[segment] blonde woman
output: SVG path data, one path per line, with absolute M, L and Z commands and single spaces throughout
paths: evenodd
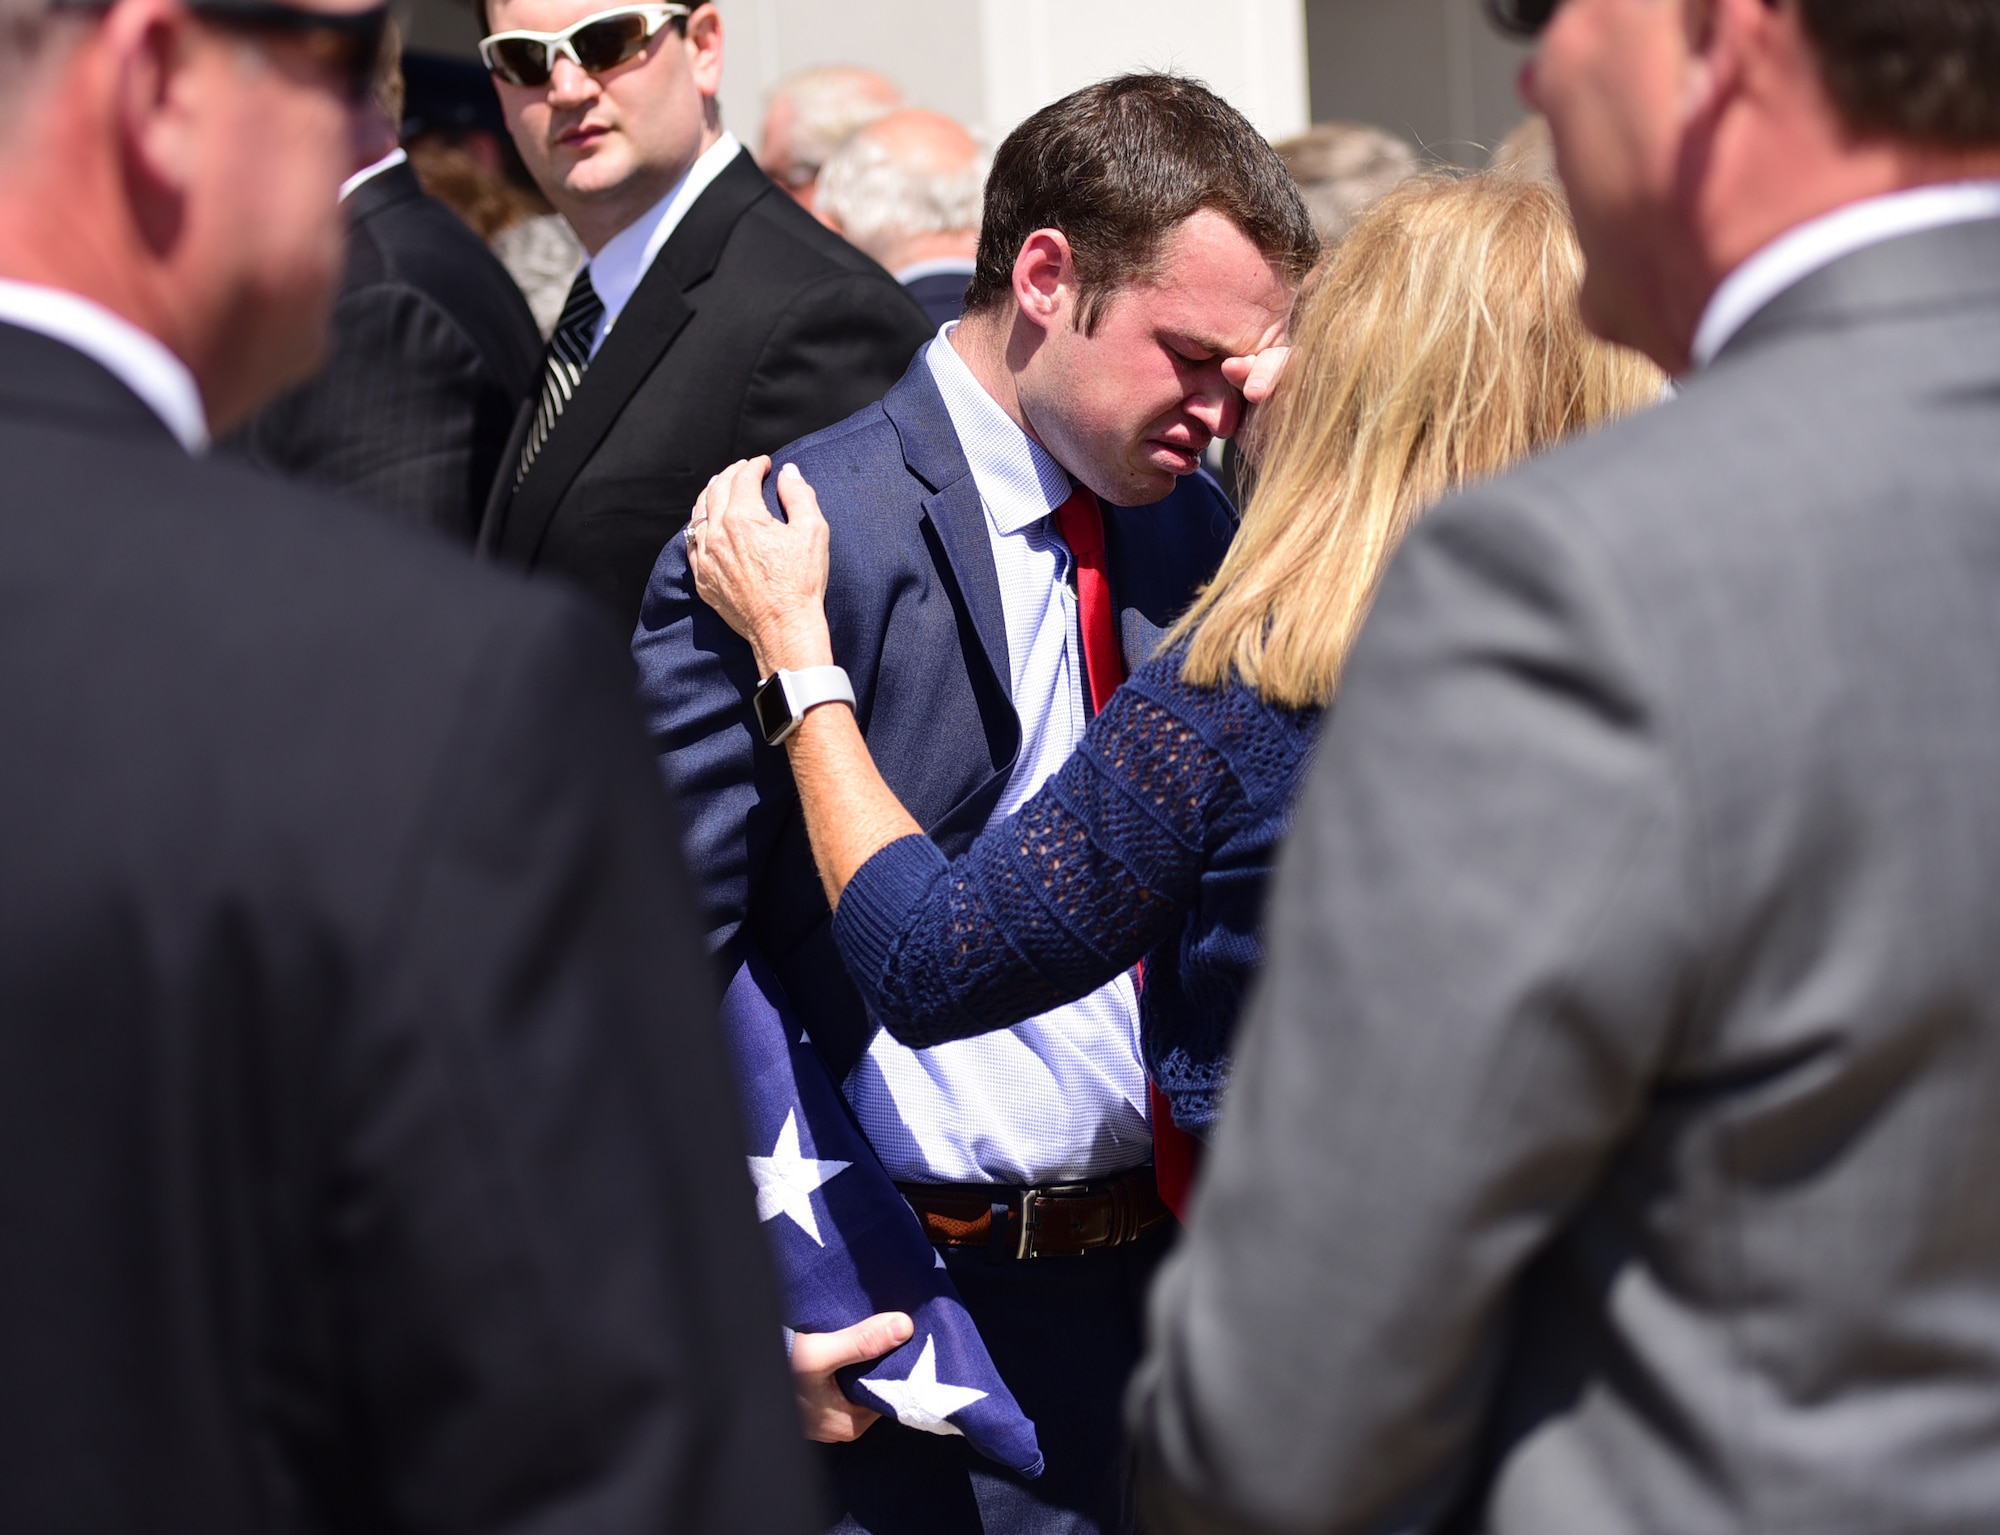
M 1490 175 L 1408 184 L 1376 205 L 1311 281 L 1294 317 L 1292 360 L 1260 423 L 1263 475 L 1223 566 L 1152 659 L 1113 696 L 1067 764 L 1014 816 L 948 862 L 879 777 L 849 708 L 816 707 L 786 742 L 843 960 L 875 1016 L 902 1042 L 918 1048 L 1001 1028 L 1086 994 L 1143 960 L 1142 1030 L 1147 1067 L 1179 1126 L 1205 1139 L 1215 1116 L 1242 994 L 1260 961 L 1264 886 L 1326 706 L 1386 563 L 1413 518 L 1449 489 L 1497 472 L 1572 432 L 1658 398 L 1662 377 L 1649 363 L 1589 338 L 1575 315 L 1581 259 L 1559 192 Z M 752 646 L 760 673 L 834 663 L 823 607 L 828 530 L 810 486 L 789 466 L 778 477 L 788 524 L 769 517 L 760 490 L 766 459 L 718 475 L 695 509 L 690 555 L 699 591 Z

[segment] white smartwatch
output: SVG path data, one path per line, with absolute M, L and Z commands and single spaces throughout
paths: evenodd
M 779 670 L 759 684 L 753 696 L 753 709 L 766 744 L 779 746 L 798 728 L 806 712 L 818 705 L 835 702 L 856 703 L 850 680 L 842 667 L 827 665 L 793 670 Z

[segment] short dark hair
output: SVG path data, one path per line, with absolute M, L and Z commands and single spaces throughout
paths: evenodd
M 1031 115 L 998 147 L 987 182 L 976 266 L 965 298 L 968 313 L 996 306 L 1011 292 L 1013 270 L 1025 240 L 1037 229 L 1058 229 L 1069 241 L 1080 289 L 1079 323 L 1088 331 L 1105 299 L 1120 286 L 1155 274 L 1162 244 L 1177 226 L 1204 207 L 1224 214 L 1296 283 L 1317 259 L 1319 243 L 1297 187 L 1274 150 L 1240 113 L 1197 80 L 1160 73 L 1139 73 L 1108 79 L 1067 96 Z
M 1930 147 L 1966 149 L 2000 145 L 2000 0 L 1798 0 L 1804 30 L 1819 57 L 1823 79 L 1845 127 L 1859 137 L 1901 140 Z

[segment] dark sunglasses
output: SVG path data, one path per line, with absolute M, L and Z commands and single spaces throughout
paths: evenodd
M 1535 37 L 1546 27 L 1561 0 L 1486 0 L 1486 7 L 1490 18 L 1500 30 L 1519 37 Z
M 389 18 L 387 5 L 352 13 L 317 11 L 267 0 L 182 0 L 184 9 L 207 24 L 232 31 L 286 39 L 297 43 L 325 75 L 335 81 L 345 100 L 356 104 L 369 94 L 382 55 Z M 52 9 L 80 12 L 108 12 L 116 0 L 52 0 Z
M 567 55 L 579 68 L 593 75 L 602 74 L 637 57 L 668 20 L 685 20 L 692 12 L 683 4 L 637 4 L 599 12 L 583 18 L 558 33 L 517 30 L 488 35 L 478 45 L 481 58 L 493 75 L 513 85 L 532 88 L 548 84 L 557 57 Z

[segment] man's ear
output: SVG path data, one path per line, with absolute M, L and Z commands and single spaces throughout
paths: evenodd
M 115 118 L 127 193 L 135 226 L 152 249 L 163 252 L 178 235 L 187 196 L 197 176 L 201 158 L 201 90 L 197 75 L 195 24 L 182 12 L 157 0 L 126 0 L 108 14 L 99 35 L 100 65 L 110 75 L 109 107 Z
M 1765 44 L 1778 8 L 1771 0 L 1685 0 L 1688 59 L 1683 95 L 1683 119 L 1687 122 L 1715 120 L 1724 104 L 1741 89 L 1749 64 Z
M 724 58 L 723 23 L 714 4 L 699 4 L 685 24 L 692 77 L 698 93 L 713 99 L 720 92 Z
M 1038 328 L 1051 329 L 1067 307 L 1075 303 L 1076 283 L 1073 256 L 1066 236 L 1059 230 L 1048 228 L 1033 231 L 1023 243 L 1014 265 L 1012 287 L 1019 312 Z

